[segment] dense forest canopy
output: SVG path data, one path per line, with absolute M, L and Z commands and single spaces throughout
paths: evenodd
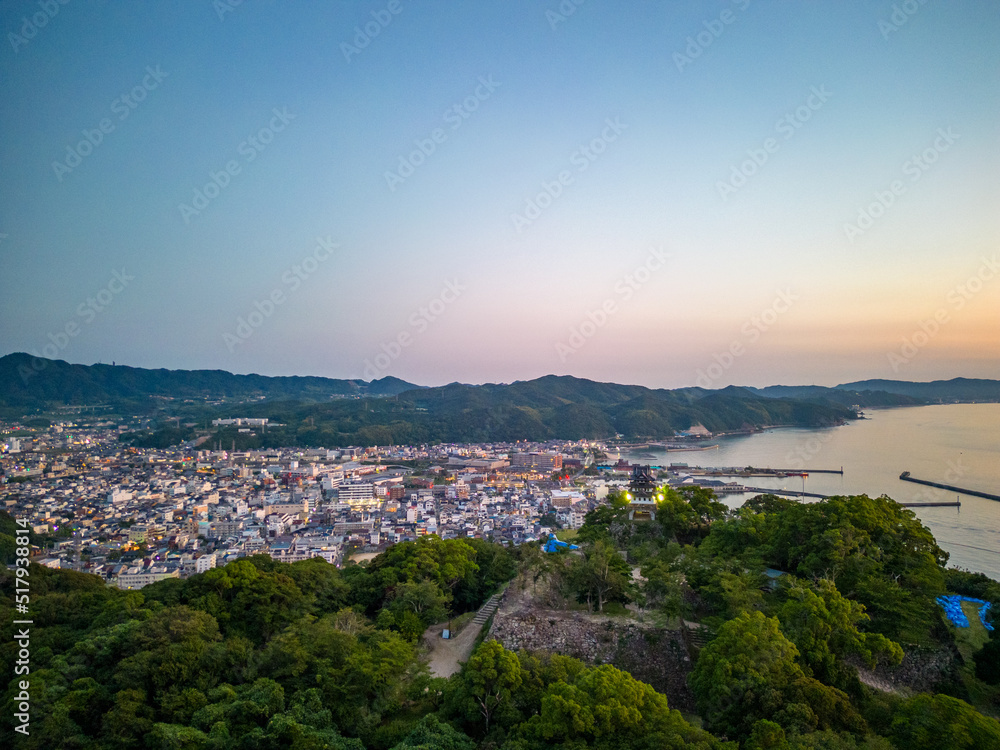
M 707 490 L 666 490 L 655 521 L 629 522 L 626 499 L 618 496 L 589 514 L 576 539 L 580 551 L 545 554 L 536 543 L 510 549 L 481 540 L 427 538 L 395 545 L 367 564 L 335 568 L 319 558 L 287 565 L 263 556 L 244 558 L 184 580 L 168 579 L 131 592 L 108 587 L 95 576 L 32 565 L 32 734 L 15 735 L 11 724 L 17 680 L 7 686 L 3 747 L 31 748 L 350 749 L 732 748 L 896 750 L 1000 748 L 1000 674 L 996 633 L 973 654 L 943 619 L 934 597 L 950 591 L 1000 603 L 1000 585 L 985 576 L 945 569 L 946 556 L 913 514 L 887 498 L 841 497 L 805 505 L 763 495 L 732 513 Z M 707 636 L 695 652 L 689 680 L 698 714 L 680 714 L 661 693 L 610 664 L 590 665 L 555 653 L 510 652 L 494 639 L 483 642 L 454 677 L 433 678 L 421 660 L 421 635 L 430 624 L 477 608 L 505 584 L 522 591 L 548 584 L 581 610 L 662 618 L 663 628 L 696 621 Z M 890 670 L 917 652 L 935 649 L 956 657 L 931 690 L 877 690 L 859 678 L 860 670 Z M 12 636 L 14 576 L 3 571 L 5 637 L 0 651 L 8 676 L 17 651 Z
M 538 382 L 531 390 L 520 383 L 505 387 L 455 386 L 409 391 L 391 399 L 345 400 L 320 404 L 296 401 L 262 403 L 226 410 L 227 415 L 266 417 L 276 424 L 249 434 L 232 427 L 206 431 L 207 417 L 185 429 L 163 424 L 155 430 L 126 433 L 120 439 L 138 447 L 162 448 L 201 435 L 244 450 L 288 446 L 409 445 L 446 442 L 474 443 L 609 438 L 620 435 L 630 438 L 668 438 L 699 423 L 713 432 L 747 430 L 773 425 L 830 426 L 854 417 L 856 413 L 836 403 L 758 397 L 740 388 L 708 395 L 620 386 L 611 393 L 586 380 L 568 390 Z

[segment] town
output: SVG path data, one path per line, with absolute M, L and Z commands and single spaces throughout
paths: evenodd
M 396 446 L 235 451 L 186 445 L 160 450 L 134 448 L 117 440 L 129 427 L 113 422 L 62 422 L 43 428 L 6 423 L 0 434 L 0 498 L 7 513 L 28 523 L 44 544 L 35 558 L 44 565 L 93 573 L 121 589 L 136 589 L 165 578 L 185 578 L 244 556 L 263 554 L 287 563 L 319 556 L 338 566 L 371 558 L 393 544 L 433 533 L 442 538 L 484 538 L 510 546 L 543 539 L 559 529 L 579 529 L 587 512 L 601 503 L 611 490 L 626 487 L 632 464 L 614 455 L 617 448 L 591 441 L 468 445 Z M 734 485 L 684 474 L 685 464 L 676 464 L 659 475 L 672 484 L 697 482 L 723 493 Z M 217 424 L 248 430 L 266 429 L 267 419 L 217 420 Z

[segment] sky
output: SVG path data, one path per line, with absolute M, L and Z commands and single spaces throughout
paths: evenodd
M 1000 376 L 1000 10 L 992 0 L 879 2 L 651 1 L 338 2 L 9 0 L 0 14 L 0 354 L 22 351 L 72 362 L 344 378 L 398 377 L 420 384 L 511 382 L 553 373 L 657 387 L 840 383 L 869 378 L 913 380 Z

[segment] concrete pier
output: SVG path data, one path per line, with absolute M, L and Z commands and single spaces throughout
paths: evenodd
M 913 478 L 908 471 L 903 471 L 898 479 L 905 481 L 911 482 L 972 496 L 980 497 L 996 501 L 1000 501 L 1000 495 L 974 490 L 966 489 L 950 485 Z

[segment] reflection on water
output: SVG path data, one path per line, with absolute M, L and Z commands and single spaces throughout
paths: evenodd
M 866 418 L 840 427 L 812 430 L 784 428 L 753 435 L 719 440 L 719 449 L 705 452 L 671 452 L 650 450 L 622 455 L 630 461 L 657 464 L 686 463 L 692 466 L 735 467 L 757 467 L 800 470 L 844 468 L 844 475 L 812 473 L 803 481 L 800 477 L 740 479 L 742 483 L 763 488 L 802 490 L 826 495 L 845 494 L 887 495 L 901 502 L 937 502 L 956 499 L 955 493 L 898 480 L 901 472 L 910 471 L 915 478 L 1000 494 L 1000 404 L 957 404 L 869 411 Z M 949 565 L 980 571 L 1000 580 L 1000 502 L 961 495 L 962 508 L 913 508 L 951 557 Z M 732 495 L 722 499 L 733 507 L 741 505 L 748 496 Z

